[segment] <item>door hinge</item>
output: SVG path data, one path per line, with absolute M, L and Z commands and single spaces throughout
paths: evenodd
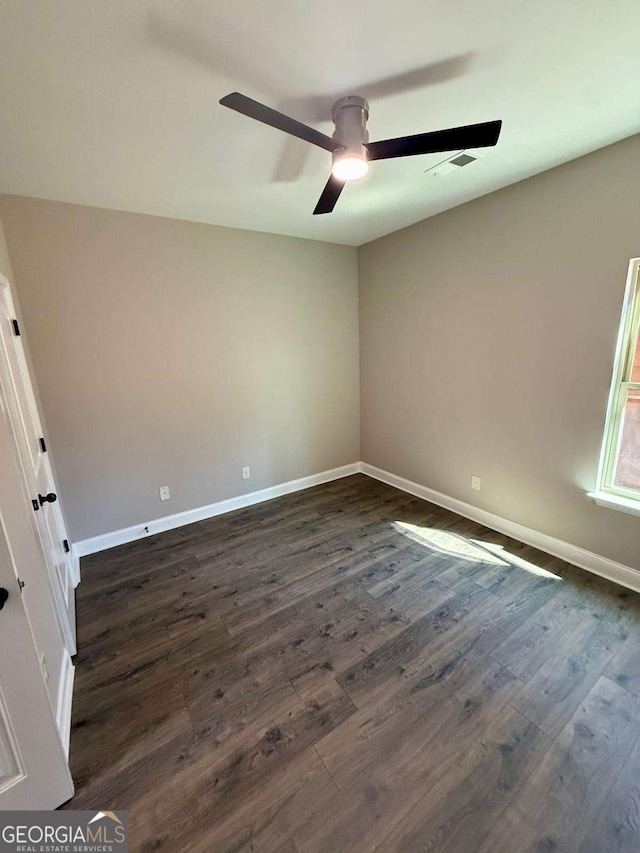
M 69 543 L 67 539 L 64 539 L 63 542 L 64 551 L 67 553 L 69 553 L 70 549 Z
M 13 319 L 12 322 L 11 320 L 14 333 L 15 336 L 20 336 L 20 332 L 19 325 L 17 319 Z
M 17 578 L 18 585 L 21 592 L 24 588 L 25 584 L 26 583 L 19 578 Z
M 40 437 L 39 440 L 39 444 L 42 451 L 43 452 L 47 452 L 47 449 L 44 437 Z
M 34 511 L 37 511 L 41 508 L 37 499 L 32 499 L 32 504 Z

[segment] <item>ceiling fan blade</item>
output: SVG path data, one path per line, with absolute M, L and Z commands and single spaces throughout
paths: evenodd
M 313 212 L 314 215 L 323 214 L 332 212 L 346 182 L 337 179 L 332 173 L 327 183 Z
M 376 160 L 464 149 L 468 149 L 493 146 L 498 142 L 502 124 L 501 120 L 431 132 L 370 143 L 366 144 L 369 160 Z
M 239 93 L 235 92 L 222 98 L 218 103 L 254 119 L 332 152 L 345 147 L 338 142 L 324 134 L 275 110 Z

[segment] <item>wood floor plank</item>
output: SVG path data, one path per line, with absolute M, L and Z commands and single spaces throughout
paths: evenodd
M 435 707 L 443 703 L 454 717 L 462 715 L 464 730 L 469 722 L 499 711 L 517 694 L 521 684 L 513 675 L 480 651 L 463 657 L 455 647 L 448 647 L 440 657 L 430 661 L 417 679 L 399 681 L 395 690 L 391 688 L 364 705 L 338 728 L 325 737 L 315 746 L 340 788 L 348 788 L 351 781 L 367 774 L 371 765 L 380 765 L 380 756 L 393 756 L 398 748 L 411 750 L 414 746 L 413 738 L 417 737 L 421 746 L 423 735 L 420 725 L 435 726 L 437 717 L 431 717 Z
M 619 684 L 636 695 L 640 697 L 640 632 L 630 634 L 604 671 L 606 675 Z
M 452 698 L 442 684 L 415 694 L 412 702 L 402 703 L 395 714 L 383 709 L 380 718 L 367 716 L 368 708 L 349 719 L 344 726 L 351 731 L 357 718 L 360 724 L 350 744 L 341 738 L 338 729 L 315 746 L 343 794 L 336 798 L 336 813 L 329 823 L 319 817 L 309 821 L 292 839 L 304 851 L 339 850 L 369 851 L 382 844 L 389 832 L 433 787 L 440 779 L 452 772 L 477 738 L 506 702 L 513 689 L 513 682 L 507 679 L 500 688 L 461 703 Z
M 439 853 L 457 853 L 464 850 L 475 850 L 500 819 L 503 812 L 525 783 L 530 773 L 537 767 L 553 741 L 508 705 L 500 712 L 482 735 L 468 749 L 452 772 L 446 774 L 395 828 L 377 849 L 386 853 L 423 853 L 430 850 Z
M 640 836 L 640 738 L 632 746 L 623 768 L 617 779 L 586 840 L 580 848 L 580 853 L 599 853 L 605 851 L 612 853 L 637 853 Z
M 599 615 L 586 607 L 577 606 L 575 602 L 563 600 L 560 596 L 554 596 L 548 603 L 544 605 L 530 617 L 523 620 L 520 626 L 506 637 L 504 641 L 492 652 L 492 656 L 525 682 L 529 680 L 551 656 L 556 660 L 565 650 L 565 654 L 571 654 L 589 635 L 597 623 Z
M 187 836 L 190 852 L 209 853 L 213 850 L 234 851 L 241 853 L 278 853 L 282 851 L 297 850 L 291 839 L 292 834 L 297 832 L 311 814 L 322 813 L 333 804 L 336 792 L 336 786 L 314 749 L 310 748 L 270 778 L 269 787 L 259 787 L 244 799 L 242 809 L 233 809 L 221 816 L 214 826 L 201 825 Z M 210 804 L 207 800 L 198 807 L 208 809 Z
M 473 618 L 469 611 L 469 598 L 464 594 L 454 598 L 435 608 L 367 656 L 339 678 L 340 683 L 360 708 L 379 693 L 389 693 L 409 679 L 418 678 L 428 664 L 450 651 L 458 656 L 462 656 L 493 633 L 493 627 L 486 621 Z
M 83 558 L 78 601 L 78 640 L 71 748 L 76 795 L 64 808 L 129 809 L 132 851 L 227 853 L 341 853 L 411 851 L 518 853 L 588 853 L 638 850 L 640 597 L 530 547 L 362 475 L 357 475 Z
M 574 647 L 569 643 L 557 654 L 553 653 L 522 689 L 513 704 L 517 709 L 549 735 L 553 737 L 557 736 L 596 682 L 609 662 L 621 647 L 627 636 L 621 625 L 599 621 L 586 636 L 577 635 Z
M 640 700 L 603 676 L 598 681 L 513 802 L 506 809 L 501 820 L 478 848 L 479 853 L 537 853 L 545 851 L 577 852 L 590 839 L 598 815 L 606 819 L 605 808 L 613 787 L 638 739 L 640 732 Z M 608 853 L 609 847 L 604 847 L 601 853 Z M 640 839 L 635 837 L 636 847 Z

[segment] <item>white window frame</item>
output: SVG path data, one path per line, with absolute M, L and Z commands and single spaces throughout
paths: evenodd
M 640 390 L 640 382 L 630 382 L 637 338 L 640 327 L 640 257 L 630 261 L 615 357 L 612 382 L 610 391 L 602 446 L 595 491 L 588 493 L 598 504 L 640 516 L 640 490 L 623 487 L 614 484 L 615 470 L 620 446 L 622 417 L 627 390 Z

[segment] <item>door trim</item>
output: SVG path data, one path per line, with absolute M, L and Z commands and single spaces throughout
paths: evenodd
M 75 671 L 71 656 L 67 653 L 64 660 L 63 667 L 63 671 L 61 675 L 61 685 L 56 716 L 56 720 L 58 729 L 67 758 L 69 757 L 73 691 Z

